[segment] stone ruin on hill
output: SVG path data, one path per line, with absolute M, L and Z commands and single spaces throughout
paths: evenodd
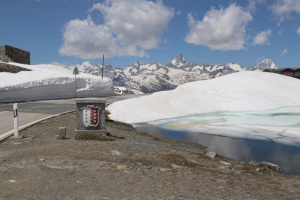
M 0 60 L 2 60 L 6 62 L 14 62 L 23 64 L 27 64 L 30 65 L 30 52 L 19 49 L 8 45 L 2 45 L 4 46 L 0 46 Z

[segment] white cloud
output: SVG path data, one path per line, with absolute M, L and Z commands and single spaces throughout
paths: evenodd
M 300 26 L 297 30 L 297 32 L 300 36 Z
M 285 18 L 289 18 L 291 14 L 292 13 L 294 12 L 300 14 L 300 1 L 298 0 L 277 0 L 275 3 L 270 6 L 270 8 L 275 15 L 280 21 L 281 23 Z
M 270 29 L 266 31 L 262 31 L 261 33 L 257 34 L 255 38 L 254 37 L 253 45 L 257 45 L 266 44 L 270 45 L 270 42 L 268 40 L 271 35 L 271 29 Z
M 78 57 L 87 59 L 98 58 L 104 53 L 106 57 L 123 56 L 136 56 L 143 57 L 147 55 L 144 50 L 156 48 L 161 40 L 161 37 L 166 28 L 168 23 L 174 17 L 174 10 L 163 5 L 162 1 L 155 2 L 144 0 L 107 0 L 103 3 L 94 4 L 89 13 L 96 11 L 100 11 L 104 20 L 104 24 L 97 24 L 89 17 L 85 20 L 72 20 L 67 23 L 63 35 L 64 39 L 64 43 L 59 52 L 64 55 L 73 55 Z
M 282 57 L 288 53 L 288 49 L 284 49 L 282 53 L 281 52 L 280 57 Z
M 261 4 L 266 2 L 266 0 L 248 0 L 248 3 L 247 10 L 249 10 L 253 13 L 255 13 L 257 8 L 257 4 Z
M 248 4 L 249 3 L 247 7 L 247 9 L 254 13 L 255 11 L 256 13 L 256 2 L 252 0 L 248 0 Z
M 145 49 L 149 49 L 156 48 L 162 34 L 171 18 L 172 18 L 174 14 L 174 10 L 166 7 L 162 4 L 162 0 L 155 3 L 151 1 L 139 0 L 110 0 L 103 4 L 95 4 L 91 10 L 98 10 L 104 15 L 105 23 L 117 36 L 118 41 L 125 45 L 136 45 L 140 46 Z
M 245 28 L 249 21 L 251 21 L 252 17 L 250 12 L 235 4 L 231 4 L 228 8 L 217 10 L 213 8 L 206 13 L 202 21 L 196 21 L 190 13 L 188 16 L 188 22 L 190 30 L 188 34 L 185 39 L 186 42 L 197 45 L 203 45 L 215 50 L 239 50 L 244 49 L 245 40 Z
M 122 54 L 117 42 L 109 28 L 104 25 L 96 25 L 91 19 L 83 20 L 76 19 L 70 21 L 66 24 L 64 33 L 63 34 L 64 39 L 64 43 L 59 51 L 60 54 L 70 56 L 74 56 L 86 59 L 100 58 L 104 53 L 106 57 L 111 57 L 115 55 L 119 55 Z

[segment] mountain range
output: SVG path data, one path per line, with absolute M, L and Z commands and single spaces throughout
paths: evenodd
M 166 90 L 170 90 L 174 89 L 179 85 L 189 82 L 201 80 L 206 80 L 222 76 L 228 74 L 243 71 L 262 71 L 266 69 L 277 69 L 276 65 L 269 59 L 263 59 L 260 63 L 255 66 L 246 68 L 238 64 L 232 63 L 225 65 L 215 64 L 217 65 L 202 64 L 198 64 L 192 61 L 188 61 L 180 54 L 178 54 L 170 61 L 164 65 L 162 65 L 157 62 L 153 62 L 149 64 L 145 64 L 140 62 L 135 62 L 126 68 L 118 68 L 111 65 L 106 65 L 104 71 L 104 76 L 112 79 L 115 86 L 119 86 L 140 91 L 145 93 L 149 93 Z M 87 61 L 81 64 L 65 66 L 72 71 L 76 66 L 81 73 L 87 73 L 99 76 L 101 73 L 101 66 L 97 64 L 93 65 Z

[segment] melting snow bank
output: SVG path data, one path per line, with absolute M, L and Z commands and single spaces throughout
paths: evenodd
M 176 90 L 155 93 L 151 95 L 134 99 L 130 99 L 114 103 L 108 107 L 111 119 L 127 123 L 152 122 L 156 120 L 211 113 L 230 112 L 242 113 L 245 112 L 261 112 L 262 115 L 266 110 L 277 109 L 283 107 L 300 107 L 300 80 L 272 73 L 258 72 L 239 72 L 214 79 L 203 81 L 192 82 L 179 86 Z M 243 125 L 236 121 L 240 118 L 239 113 L 236 118 L 229 123 L 225 115 L 221 119 L 228 123 L 220 125 L 216 128 L 215 124 L 209 124 L 214 127 L 205 128 L 201 125 L 197 126 L 199 132 L 215 134 L 218 132 L 213 129 L 219 129 L 218 133 L 229 136 L 228 134 L 240 134 L 246 130 L 248 134 L 261 134 L 255 130 L 249 130 L 253 124 Z M 264 132 L 276 133 L 277 135 L 281 134 L 283 130 L 279 126 L 259 124 Z M 300 137 L 300 128 L 295 126 L 287 136 Z M 299 109 L 290 108 L 295 114 L 292 118 L 300 123 L 299 113 Z M 233 128 L 232 124 L 240 124 Z M 218 124 L 220 119 L 214 119 Z M 244 121 L 250 120 L 246 117 Z M 196 120 L 186 120 L 190 122 Z M 160 122 L 155 123 L 160 125 Z
M 0 73 L 0 102 L 11 102 L 31 100 L 52 99 L 80 97 L 90 97 L 109 96 L 114 95 L 114 90 L 112 81 L 107 78 L 102 79 L 93 75 L 83 74 L 77 75 L 76 82 L 72 71 L 61 67 L 52 65 L 26 65 L 14 63 L 10 63 L 33 71 L 22 71 L 18 73 L 8 73 L 4 72 Z
M 184 84 L 171 91 L 158 92 L 151 95 L 134 99 L 130 99 L 114 103 L 107 108 L 112 113 L 110 116 L 113 120 L 131 123 L 148 122 L 161 119 L 172 118 L 203 113 L 219 112 L 226 111 L 256 111 L 272 109 L 288 106 L 300 106 L 300 80 L 272 73 L 260 72 L 239 72 L 214 79 L 202 81 L 198 81 Z

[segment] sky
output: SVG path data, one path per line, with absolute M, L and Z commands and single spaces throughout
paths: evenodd
M 255 66 L 264 58 L 269 58 L 279 67 L 293 67 L 300 68 L 300 0 L 185 0 L 48 0 L 2 0 L 0 10 L 0 46 L 9 45 L 31 52 L 31 64 L 48 64 L 73 65 L 88 61 L 94 64 L 102 64 L 102 58 L 105 54 L 105 63 L 124 68 L 136 61 L 147 63 L 155 61 L 165 64 L 178 54 L 182 54 L 188 61 L 193 61 L 197 63 L 216 64 L 225 65 L 229 63 L 237 63 L 245 67 Z

